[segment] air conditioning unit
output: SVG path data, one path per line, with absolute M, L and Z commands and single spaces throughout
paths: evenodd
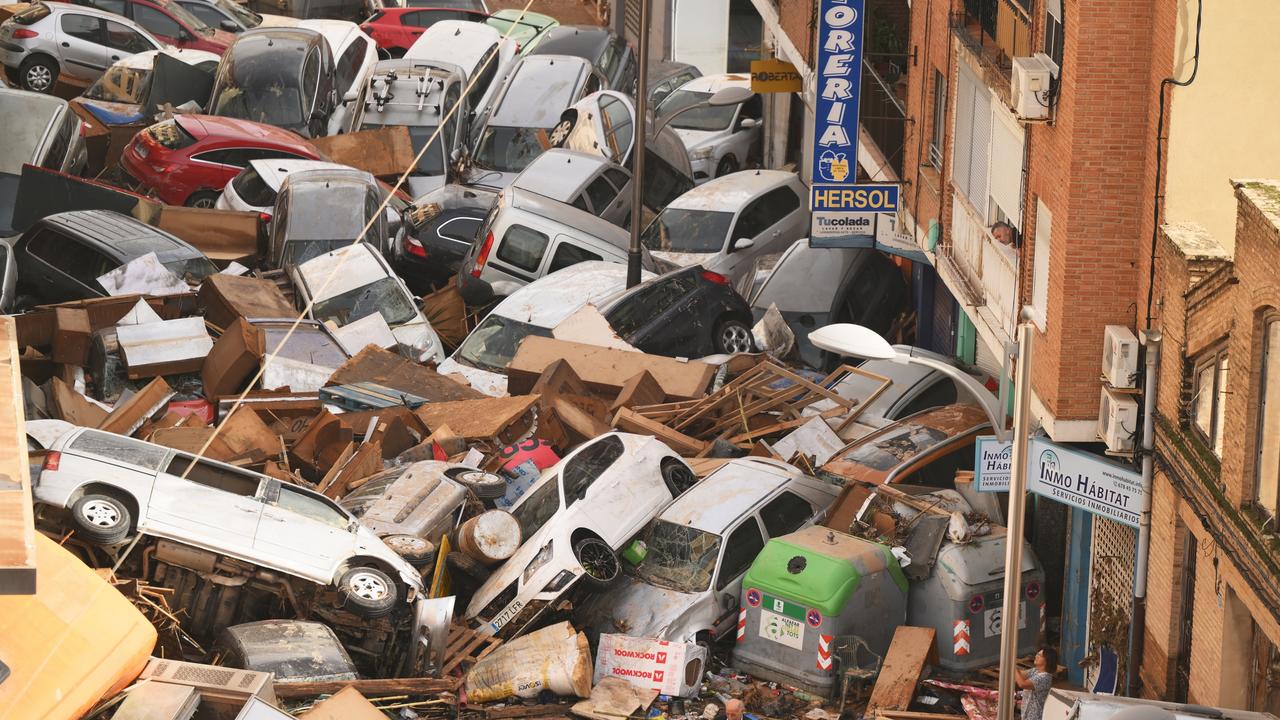
M 1098 420 L 1098 434 L 1107 447 L 1108 451 L 1115 453 L 1128 453 L 1134 450 L 1134 435 L 1137 428 L 1138 404 L 1134 397 L 1116 391 L 1104 386 L 1102 389 Z
M 1136 337 L 1127 327 L 1119 325 L 1109 325 L 1105 327 L 1102 357 L 1102 370 L 1107 383 L 1113 388 L 1127 389 L 1136 388 L 1136 382 L 1138 351 L 1138 342 Z
M 1012 58 L 1011 93 L 1010 98 L 1015 115 L 1022 120 L 1042 120 L 1048 118 L 1050 84 L 1054 69 L 1052 61 L 1047 64 L 1038 56 Z

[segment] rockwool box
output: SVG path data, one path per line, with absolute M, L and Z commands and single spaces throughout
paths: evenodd
M 600 634 L 593 685 L 610 676 L 623 679 L 640 688 L 655 690 L 664 695 L 691 697 L 698 694 L 707 657 L 707 648 L 696 644 L 674 643 L 648 638 L 641 638 L 618 634 Z

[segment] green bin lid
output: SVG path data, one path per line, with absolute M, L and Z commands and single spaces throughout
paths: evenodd
M 826 617 L 840 614 L 864 577 L 887 571 L 903 593 L 907 593 L 907 582 L 897 562 L 888 547 L 820 526 L 813 526 L 769 541 L 753 563 L 744 578 L 744 589 L 753 589 L 817 609 Z

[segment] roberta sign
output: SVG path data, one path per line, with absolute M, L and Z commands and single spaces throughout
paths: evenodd
M 1091 454 L 1071 449 L 1039 437 L 1029 440 L 1028 490 L 1136 528 L 1139 523 L 1144 493 L 1140 474 Z

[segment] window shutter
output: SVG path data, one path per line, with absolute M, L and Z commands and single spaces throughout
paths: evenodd
M 1010 127 L 1010 123 L 1005 121 L 1003 109 L 993 107 L 991 111 L 994 117 L 992 125 L 992 153 L 990 172 L 990 195 L 1015 227 L 1021 228 L 1024 219 L 1020 215 L 1024 140 L 1025 134 L 1021 127 Z
M 973 131 L 971 149 L 970 174 L 968 199 L 985 221 L 987 210 L 988 182 L 990 166 L 991 125 L 992 121 L 991 107 L 992 95 L 986 87 L 975 80 L 975 93 L 971 112 L 973 119 Z
M 1047 13 L 1060 23 L 1062 18 L 1062 0 L 1046 0 L 1045 7 Z
M 970 157 L 973 129 L 973 100 L 976 90 L 976 81 L 961 64 L 957 86 L 957 98 L 955 107 L 951 172 L 953 182 L 966 196 L 970 196 Z
M 1052 214 L 1044 204 L 1038 200 L 1036 214 L 1033 253 L 1033 270 L 1031 303 L 1036 323 L 1043 332 L 1047 327 L 1047 297 L 1049 277 L 1049 264 L 1051 249 L 1050 239 L 1051 235 Z

